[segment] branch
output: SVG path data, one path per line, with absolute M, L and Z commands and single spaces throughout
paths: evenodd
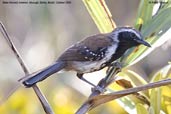
M 92 93 L 90 94 L 89 99 L 94 98 L 94 97 L 99 95 L 104 92 L 106 88 L 106 87 L 112 83 L 114 80 L 115 82 L 116 74 L 117 74 L 121 71 L 121 67 L 120 63 L 116 62 L 112 64 L 113 65 L 109 67 L 107 71 L 107 76 L 106 74 L 105 78 L 101 79 L 95 88 L 92 89 Z M 89 111 L 87 110 L 91 107 L 89 106 L 91 105 L 87 104 L 84 103 L 78 110 L 76 113 L 77 114 L 85 114 L 81 112 L 83 112 L 86 111 L 84 112 Z M 97 89 L 100 88 L 101 90 Z M 104 90 L 104 91 L 100 91 L 103 90 Z
M 22 68 L 26 76 L 27 74 L 28 76 L 29 72 L 22 58 L 19 53 L 15 47 L 8 34 L 7 31 L 2 23 L 3 22 L 0 22 L 0 26 L 1 26 L 0 30 L 5 39 L 13 52 Z M 47 113 L 45 114 L 54 114 L 54 113 L 45 97 L 41 91 L 38 87 L 39 86 L 35 85 L 32 87 L 37 96 L 41 103 L 45 112 Z
M 111 93 L 104 95 L 99 95 L 88 99 L 81 107 L 76 113 L 77 114 L 84 114 L 90 110 L 100 105 L 115 99 L 128 95 L 133 94 L 137 92 L 146 90 L 162 86 L 167 86 L 165 85 L 171 84 L 171 79 L 164 79 L 166 80 L 157 81 L 159 82 L 150 83 L 145 85 L 132 88 L 124 90 Z

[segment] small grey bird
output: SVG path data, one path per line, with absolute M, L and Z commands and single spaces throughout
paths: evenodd
M 88 81 L 83 77 L 83 73 L 88 73 L 100 70 L 111 65 L 111 63 L 119 58 L 130 48 L 142 44 L 146 46 L 150 47 L 150 44 L 143 40 L 143 38 L 140 32 L 131 27 L 119 27 L 110 32 L 111 33 L 93 35 L 88 37 L 81 41 L 75 44 L 70 47 L 65 51 L 63 53 L 53 64 L 45 68 L 44 69 L 30 75 L 30 76 L 20 79 L 20 80 L 26 87 L 30 87 L 37 83 L 45 79 L 51 75 L 61 70 L 68 71 L 76 71 L 77 73 L 77 77 L 93 86 L 95 85 Z

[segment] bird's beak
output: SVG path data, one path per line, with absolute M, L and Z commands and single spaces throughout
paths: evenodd
M 147 42 L 141 39 L 137 39 L 139 40 L 135 40 L 140 44 L 142 44 L 148 47 L 151 47 L 151 45 Z

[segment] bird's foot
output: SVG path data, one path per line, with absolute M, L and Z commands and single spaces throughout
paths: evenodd
M 97 91 L 101 93 L 103 93 L 107 90 L 99 86 L 95 86 L 95 87 L 91 89 L 92 92 Z
M 121 72 L 122 66 L 120 62 L 113 62 L 115 63 L 111 63 L 108 68 L 107 70 L 107 74 L 111 69 L 113 67 L 115 67 L 117 73 Z
M 115 63 L 111 63 L 110 66 L 113 67 L 111 66 L 121 69 L 122 67 L 122 66 L 120 62 L 113 62 Z

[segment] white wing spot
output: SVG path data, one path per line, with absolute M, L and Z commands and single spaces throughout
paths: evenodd
M 93 52 L 90 52 L 90 54 L 93 54 Z
M 88 48 L 86 51 L 87 52 L 89 52 Z

